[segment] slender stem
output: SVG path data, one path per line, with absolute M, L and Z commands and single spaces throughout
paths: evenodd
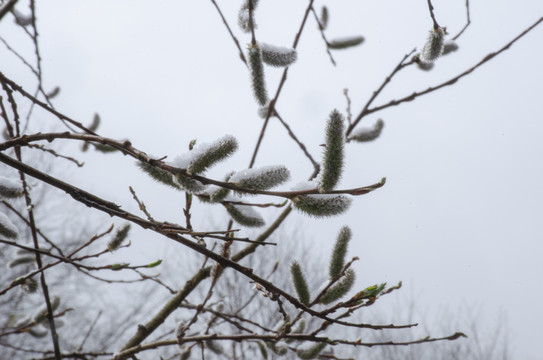
M 283 86 L 286 80 L 289 67 L 285 67 L 284 71 L 274 98 L 270 101 L 267 115 L 266 117 L 256 144 L 253 153 L 249 166 L 249 168 L 252 168 L 256 160 L 257 155 L 262 141 L 270 118 L 274 111 L 274 109 L 278 99 Z M 308 16 L 313 5 L 314 0 L 310 0 L 305 12 L 303 19 L 298 32 L 295 37 L 293 48 L 296 49 L 305 25 Z
M 431 0 L 427 0 L 429 10 L 433 23 L 433 28 L 436 30 L 440 28 L 439 24 L 438 24 L 434 14 L 434 8 L 431 2 Z

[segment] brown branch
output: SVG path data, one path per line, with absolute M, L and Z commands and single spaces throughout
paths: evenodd
M 278 88 L 274 97 L 270 102 L 268 106 L 268 111 L 254 150 L 249 166 L 249 168 L 252 168 L 256 160 L 257 155 L 262 141 L 270 118 L 274 111 L 275 107 L 283 86 L 286 80 L 289 67 L 286 67 L 283 72 Z M 310 0 L 305 12 L 303 19 L 298 32 L 297 33 L 293 44 L 293 48 L 296 49 L 310 11 L 313 5 L 314 0 Z
M 438 24 L 434 14 L 434 8 L 431 2 L 431 0 L 427 0 L 428 6 L 432 21 L 433 21 L 433 28 L 436 30 L 440 28 L 439 24 Z
M 12 53 L 26 66 L 38 77 L 39 77 L 39 75 L 36 69 L 34 69 L 34 67 L 26 61 L 24 57 L 23 57 L 15 50 L 8 44 L 8 42 L 1 37 L 0 36 L 0 41 L 5 45 L 8 50 Z
M 326 51 L 329 56 L 331 63 L 335 66 L 337 65 L 329 49 L 329 43 L 324 33 L 324 27 L 321 23 L 319 18 L 315 11 L 313 6 L 312 5 L 311 10 L 318 25 L 319 30 L 326 47 Z
M 18 0 L 8 0 L 0 9 L 0 20 L 2 20 L 5 15 L 10 11 L 11 11 Z
M 466 0 L 466 5 L 465 3 L 466 9 L 466 13 L 467 21 L 465 26 L 461 29 L 459 33 L 452 38 L 452 40 L 456 40 L 461 36 L 471 23 L 470 16 L 470 9 L 469 0 Z
M 386 104 L 369 109 L 365 113 L 365 115 L 379 111 L 389 107 L 398 105 L 405 102 L 411 101 L 421 96 L 435 91 L 447 86 L 453 85 L 462 78 L 468 75 L 481 66 L 498 55 L 507 50 L 516 42 L 537 26 L 543 21 L 543 17 L 541 17 L 533 24 L 523 31 L 500 49 L 485 56 L 483 59 L 473 66 L 460 74 L 436 86 L 432 87 L 420 92 L 415 92 L 408 96 L 397 100 L 393 100 Z
M 398 342 L 391 341 L 383 342 L 363 342 L 359 339 L 354 341 L 341 339 L 332 339 L 325 337 L 320 337 L 302 334 L 285 334 L 280 338 L 304 341 L 308 341 L 318 343 L 325 343 L 333 345 L 340 344 L 369 347 L 380 346 L 403 346 L 440 341 L 450 341 L 455 340 L 461 337 L 467 337 L 462 333 L 458 332 L 449 336 L 435 338 L 427 337 L 417 340 Z M 272 342 L 274 343 L 281 339 L 275 334 L 268 335 L 250 334 L 242 334 L 224 335 L 212 334 L 182 338 L 182 343 L 195 342 L 201 342 L 210 340 L 217 341 L 234 341 L 239 342 L 249 340 L 259 340 Z M 112 360 L 121 360 L 126 358 L 139 352 L 178 344 L 177 340 L 165 340 L 143 345 L 141 345 L 126 349 L 113 357 Z
M 406 63 L 407 58 L 417 50 L 413 49 L 412 51 L 405 55 L 392 71 L 385 79 L 379 88 L 375 91 L 367 102 L 362 110 L 352 123 L 348 127 L 346 133 L 347 141 L 349 141 L 348 137 L 350 134 L 365 115 L 367 115 L 369 107 L 377 97 L 390 82 L 395 75 L 401 70 L 406 67 L 414 63 L 414 61 L 412 60 Z
M 60 119 L 69 123 L 89 134 L 97 135 L 96 133 L 87 128 L 82 124 L 57 111 L 45 103 L 41 101 L 27 92 L 19 85 L 5 76 L 1 71 L 0 73 L 0 81 L 7 84 L 14 90 L 18 92 L 22 95 L 27 98 L 33 103 L 37 105 L 56 116 Z
M 289 135 L 298 145 L 306 157 L 309 159 L 313 166 L 316 173 L 320 172 L 320 164 L 316 161 L 314 159 L 310 153 L 307 150 L 306 146 L 299 140 L 291 129 L 289 125 L 286 123 L 276 110 L 273 111 L 275 111 L 275 115 L 277 118 L 285 128 L 287 131 Z
M 216 8 L 220 16 L 230 35 L 235 44 L 239 51 L 239 55 L 241 60 L 247 65 L 247 61 L 244 54 L 243 50 L 242 50 L 238 40 L 233 33 L 229 25 L 221 11 L 215 0 L 211 0 L 211 1 Z
M 345 322 L 332 319 L 325 316 L 319 312 L 309 308 L 300 302 L 296 298 L 265 279 L 254 274 L 252 269 L 241 265 L 237 263 L 234 257 L 230 260 L 184 237 L 163 230 L 157 225 L 126 211 L 119 210 L 118 206 L 112 203 L 99 198 L 76 187 L 66 183 L 40 172 L 5 155 L 0 152 L 0 161 L 29 175 L 65 191 L 76 200 L 110 215 L 126 219 L 142 227 L 142 228 L 151 230 L 163 235 L 215 261 L 223 267 L 229 267 L 261 285 L 275 295 L 279 295 L 283 297 L 296 307 L 314 316 L 330 322 L 352 327 L 361 328 L 377 329 L 392 328 L 403 328 L 415 326 L 417 324 L 399 325 L 381 325 L 359 324 Z M 88 197 L 92 197 L 95 201 L 89 201 Z M 112 204 L 110 208 L 107 204 Z
M 216 180 L 197 175 L 188 174 L 187 169 L 178 168 L 167 165 L 155 159 L 151 159 L 143 152 L 133 147 L 130 142 L 126 141 L 122 142 L 111 139 L 93 135 L 63 132 L 61 133 L 40 133 L 13 138 L 3 143 L 0 143 L 0 151 L 16 146 L 23 146 L 31 142 L 43 140 L 52 141 L 55 139 L 74 139 L 100 143 L 109 145 L 138 160 L 161 168 L 174 174 L 179 174 L 197 180 L 203 184 L 208 185 L 214 185 L 243 193 L 282 197 L 288 199 L 292 199 L 297 196 L 305 195 L 330 194 L 345 194 L 357 196 L 366 194 L 381 187 L 385 184 L 385 178 L 379 182 L 371 185 L 350 189 L 336 190 L 324 192 L 320 192 L 317 188 L 308 190 L 292 191 L 273 191 L 257 190 L 238 186 L 231 183 Z M 111 203 L 105 205 L 110 206 L 118 207 L 118 205 Z M 94 201 L 103 201 L 100 199 L 94 199 Z

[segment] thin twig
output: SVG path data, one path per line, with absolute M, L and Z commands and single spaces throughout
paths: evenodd
M 398 105 L 405 102 L 411 101 L 421 96 L 435 91 L 447 86 L 453 85 L 462 78 L 468 75 L 496 56 L 507 50 L 517 41 L 528 33 L 543 21 L 543 17 L 541 17 L 533 24 L 527 28 L 500 49 L 487 55 L 479 62 L 470 68 L 449 80 L 420 92 L 414 92 L 410 95 L 397 100 L 393 100 L 388 103 L 369 109 L 365 112 L 365 115 L 379 111 L 389 107 Z
M 461 337 L 467 337 L 462 333 L 458 332 L 449 336 L 435 338 L 427 337 L 417 340 L 398 342 L 391 341 L 381 342 L 363 342 L 359 339 L 354 341 L 341 339 L 332 339 L 325 337 L 319 337 L 302 334 L 284 334 L 281 338 L 303 341 L 308 341 L 318 343 L 326 343 L 334 345 L 339 344 L 344 344 L 356 346 L 374 347 L 375 346 L 402 346 L 440 341 L 450 341 L 455 340 Z M 256 340 L 269 341 L 275 343 L 278 339 L 276 334 L 267 335 L 251 334 L 241 334 L 223 335 L 214 334 L 210 335 L 203 335 L 191 337 L 186 337 L 182 339 L 182 343 L 195 342 L 202 342 L 208 340 L 221 341 L 233 341 Z M 166 346 L 176 345 L 179 343 L 175 340 L 165 340 L 157 342 L 138 346 L 127 349 L 117 354 L 111 360 L 121 360 L 140 352 Z
M 428 6 L 432 21 L 433 21 L 433 28 L 436 30 L 440 28 L 439 24 L 438 24 L 434 14 L 434 8 L 431 2 L 431 0 L 427 0 Z
M 312 5 L 311 10 L 318 25 L 319 30 L 326 47 L 326 51 L 329 56 L 330 60 L 334 67 L 335 65 L 336 67 L 336 63 L 329 49 L 329 43 L 324 33 L 324 27 L 321 23 L 319 18 L 315 11 L 313 6 Z
M 407 53 L 395 67 L 392 71 L 385 79 L 379 88 L 375 90 L 370 98 L 364 106 L 362 110 L 352 123 L 348 127 L 346 131 L 346 136 L 347 138 L 360 121 L 367 113 L 369 107 L 377 97 L 390 82 L 395 75 L 401 70 L 406 67 L 414 63 L 414 61 L 405 62 L 409 57 L 412 54 L 417 50 L 413 49 L 411 52 Z
M 250 161 L 249 168 L 252 168 L 256 160 L 257 155 L 267 127 L 270 118 L 274 111 L 275 107 L 283 86 L 286 80 L 289 67 L 285 67 L 284 71 L 275 95 L 268 105 L 268 111 L 256 144 Z M 302 33 L 306 23 L 307 18 L 313 5 L 314 0 L 310 0 L 308 7 L 307 7 L 298 32 L 295 37 L 293 45 L 293 49 L 296 49 Z
M 470 16 L 470 9 L 469 0 L 466 0 L 466 5 L 465 3 L 466 9 L 466 19 L 467 17 L 466 25 L 460 30 L 458 34 L 453 37 L 452 40 L 456 40 L 461 36 L 471 23 Z
M 211 1 L 216 8 L 219 14 L 231 37 L 239 51 L 239 55 L 241 60 L 247 65 L 247 61 L 246 59 L 243 51 L 238 40 L 233 33 L 229 25 L 221 11 L 215 0 L 211 0 Z
M 320 192 L 317 188 L 308 190 L 294 191 L 271 191 L 259 190 L 241 187 L 227 182 L 212 179 L 197 175 L 188 174 L 186 169 L 173 167 L 154 159 L 150 159 L 145 153 L 133 147 L 131 143 L 127 141 L 121 142 L 111 139 L 92 135 L 64 132 L 62 133 L 40 133 L 13 138 L 3 143 L 0 143 L 0 151 L 12 147 L 25 145 L 31 142 L 43 140 L 51 141 L 58 138 L 73 139 L 98 142 L 103 144 L 107 144 L 120 150 L 125 154 L 129 155 L 139 160 L 161 168 L 174 174 L 179 174 L 197 180 L 203 184 L 208 185 L 214 185 L 243 193 L 264 195 L 282 197 L 288 199 L 292 199 L 298 196 L 317 194 L 346 194 L 356 196 L 363 195 L 382 187 L 385 183 L 385 178 L 379 182 L 371 185 L 350 189 L 336 190 L 324 192 Z M 110 207 L 120 207 L 112 203 L 103 204 Z M 47 179 L 48 175 L 44 174 L 42 179 Z M 94 201 L 104 201 L 94 197 Z M 26 166 L 22 163 L 21 166 Z

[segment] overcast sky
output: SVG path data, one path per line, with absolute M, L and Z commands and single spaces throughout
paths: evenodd
M 304 238 L 283 240 L 315 242 L 315 251 L 330 248 L 341 225 L 351 225 L 354 235 L 350 254 L 362 257 L 356 265 L 360 287 L 386 281 L 392 284 L 403 280 L 405 297 L 416 294 L 418 304 L 430 313 L 445 305 L 455 310 L 466 303 L 484 307 L 490 327 L 504 310 L 508 317 L 509 333 L 518 359 L 536 359 L 539 353 L 543 273 L 542 254 L 543 197 L 541 159 L 543 152 L 543 66 L 543 26 L 539 26 L 508 50 L 453 86 L 365 118 L 362 126 L 371 126 L 380 117 L 386 122 L 383 134 L 375 143 L 347 145 L 347 167 L 340 188 L 369 185 L 387 176 L 387 184 L 381 190 L 356 198 L 348 214 L 324 220 L 310 219 L 296 212 L 286 225 L 303 229 Z M 229 133 L 240 140 L 240 151 L 208 175 L 221 179 L 226 171 L 247 168 L 262 123 L 250 87 L 246 68 L 211 1 L 50 1 L 37 3 L 45 86 L 62 88 L 55 103 L 58 109 L 83 123 L 90 123 L 95 112 L 99 112 L 103 121 L 98 133 L 111 138 L 129 138 L 136 147 L 150 154 L 173 157 L 185 151 L 191 139 L 207 142 Z M 331 12 L 327 37 L 362 35 L 367 39 L 361 47 L 333 53 L 338 66 L 332 66 L 313 18 L 309 18 L 298 48 L 298 62 L 292 66 L 276 107 L 315 157 L 320 160 L 326 118 L 334 107 L 345 113 L 344 87 L 349 89 L 355 115 L 405 54 L 422 46 L 432 25 L 425 0 L 371 2 L 349 1 L 315 1 L 316 7 L 326 4 Z M 460 51 L 439 59 L 430 73 L 411 67 L 396 77 L 373 105 L 379 105 L 451 78 L 480 61 L 487 54 L 498 49 L 543 15 L 541 0 L 484 0 L 471 3 L 472 24 L 458 41 Z M 181 222 L 182 196 L 151 182 L 133 166 L 133 161 L 118 154 L 103 159 L 85 153 L 86 167 L 74 174 L 80 186 L 138 212 L 126 187 L 132 185 L 158 219 Z M 290 47 L 308 1 L 262 0 L 256 13 L 258 41 Z M 285 189 L 310 175 L 312 167 L 276 120 L 271 121 L 255 165 L 285 164 L 292 172 L 293 181 Z M 455 35 L 466 23 L 464 1 L 434 1 L 436 19 Z M 171 245 L 148 234 L 134 244 L 134 255 L 151 261 Z M 33 85 L 32 75 L 2 48 L 2 72 L 21 84 Z M 217 1 L 244 48 L 250 39 L 235 26 L 240 1 Z M 1 35 L 24 52 L 33 48 L 21 31 L 3 21 L 0 25 Z M 224 213 L 218 208 L 211 211 L 197 205 L 193 216 L 196 226 L 209 226 L 208 212 L 220 224 Z M 270 95 L 275 93 L 282 70 L 265 68 Z M 48 130 L 57 124 L 43 114 L 43 123 L 33 123 L 35 129 Z M 264 216 L 271 221 L 279 210 L 268 210 Z M 380 310 L 393 303 L 384 299 Z M 148 241 L 157 252 L 152 254 Z

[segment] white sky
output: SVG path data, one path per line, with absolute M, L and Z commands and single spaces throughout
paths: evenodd
M 401 281 L 417 290 L 419 305 L 430 311 L 444 304 L 454 309 L 464 303 L 483 304 L 491 319 L 507 312 L 513 344 L 519 359 L 536 359 L 542 316 L 541 305 L 543 189 L 540 158 L 542 153 L 543 29 L 541 25 L 507 51 L 452 87 L 367 117 L 361 126 L 371 126 L 380 117 L 386 122 L 382 137 L 371 144 L 349 144 L 347 148 L 347 170 L 340 187 L 347 188 L 371 184 L 387 176 L 387 185 L 375 193 L 357 198 L 347 215 L 326 220 L 309 219 L 297 213 L 288 226 L 303 226 L 307 241 L 314 241 L 317 248 L 329 249 L 342 224 L 352 226 L 354 237 L 350 253 L 364 259 L 356 264 L 360 287 L 379 282 L 395 283 Z M 230 133 L 241 141 L 238 154 L 209 174 L 220 179 L 226 171 L 246 169 L 262 123 L 250 91 L 247 72 L 211 1 L 50 1 L 37 3 L 45 82 L 48 87 L 61 86 L 61 93 L 54 103 L 58 109 L 81 122 L 90 123 L 94 112 L 99 112 L 103 121 L 98 133 L 112 138 L 129 138 L 137 148 L 158 156 L 168 155 L 170 159 L 185 151 L 191 138 L 205 143 Z M 311 15 L 301 38 L 297 63 L 291 68 L 276 108 L 319 160 L 326 117 L 334 107 L 345 112 L 344 87 L 349 88 L 355 115 L 396 64 L 413 47 L 421 48 L 432 25 L 425 0 L 368 2 L 348 1 L 315 2 L 317 8 L 326 3 L 331 13 L 327 37 L 363 35 L 367 41 L 357 49 L 333 52 L 339 66 L 333 68 Z M 431 73 L 411 68 L 397 76 L 373 105 L 379 105 L 451 78 L 502 46 L 543 15 L 541 0 L 508 1 L 484 0 L 471 3 L 472 24 L 458 42 L 460 50 L 439 60 Z M 85 154 L 86 166 L 78 176 L 81 187 L 107 197 L 137 212 L 127 188 L 131 184 L 158 219 L 181 222 L 182 196 L 152 183 L 133 166 L 133 161 L 118 155 L 98 158 Z M 262 0 L 257 12 L 257 40 L 280 46 L 291 45 L 308 1 Z M 284 164 L 292 171 L 293 183 L 306 178 L 312 169 L 277 121 L 271 121 L 256 166 Z M 465 23 L 464 1 L 433 1 L 438 22 L 455 35 Z M 31 89 L 32 76 L 0 46 L 3 62 L 1 72 Z M 250 38 L 235 26 L 240 1 L 217 1 L 244 48 Z M 3 20 L 0 34 L 24 53 L 32 48 L 27 39 Z M 281 70 L 266 68 L 269 94 L 275 94 Z M 138 257 L 155 259 L 145 241 L 156 237 L 147 235 L 135 247 Z M 193 218 L 197 225 L 206 226 L 200 219 L 207 209 L 196 205 Z M 45 131 L 55 124 L 45 116 L 43 123 L 33 125 Z M 166 245 L 158 239 L 152 245 L 160 253 Z M 270 220 L 277 211 L 271 210 L 264 215 Z M 216 218 L 225 212 L 213 211 Z

